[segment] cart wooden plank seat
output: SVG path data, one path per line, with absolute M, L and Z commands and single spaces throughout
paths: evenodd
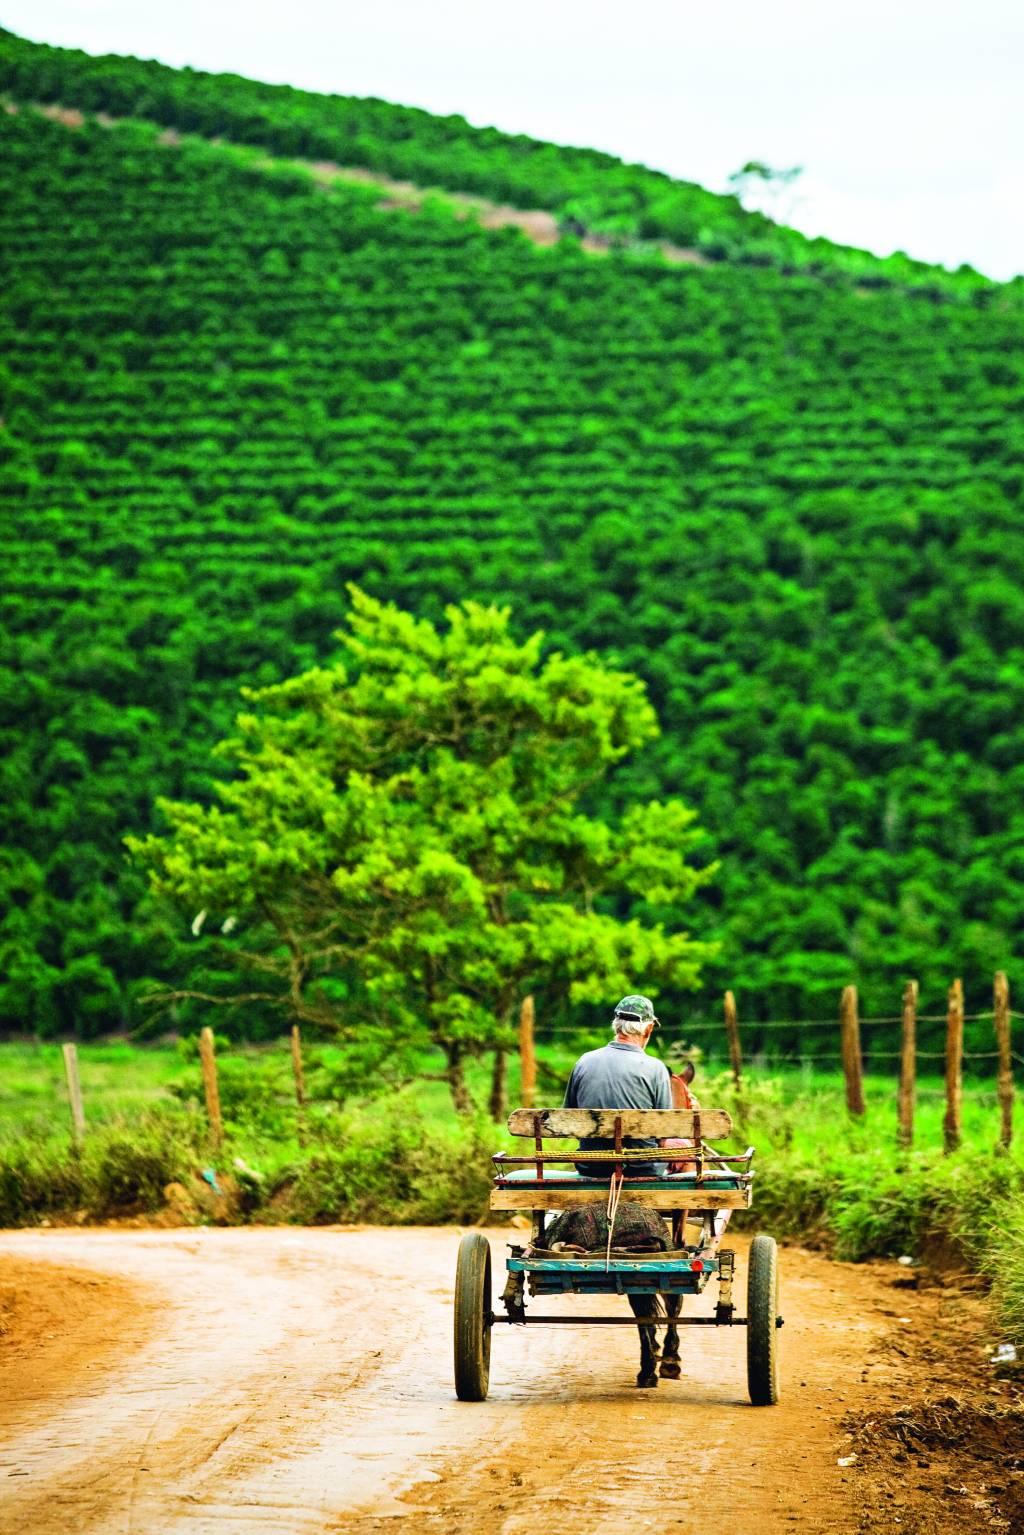
M 691 1211 L 745 1208 L 751 1204 L 752 1173 L 740 1177 L 708 1178 L 698 1185 L 693 1177 L 680 1176 L 654 1180 L 625 1179 L 621 1199 L 661 1210 L 674 1211 L 685 1208 Z M 490 1208 L 494 1210 L 522 1210 L 563 1209 L 592 1203 L 605 1204 L 608 1200 L 609 1180 L 586 1179 L 580 1176 L 548 1174 L 542 1182 L 533 1174 L 513 1175 L 497 1180 L 491 1191 Z
M 715 1182 L 707 1182 L 698 1186 L 692 1181 L 665 1179 L 656 1181 L 630 1180 L 623 1184 L 622 1199 L 656 1209 L 671 1212 L 680 1210 L 697 1211 L 745 1208 L 751 1205 L 752 1184 L 749 1180 L 734 1189 Z M 546 1180 L 519 1186 L 503 1182 L 492 1187 L 489 1207 L 493 1210 L 560 1210 L 583 1205 L 608 1203 L 609 1182 L 582 1180 L 577 1182 Z
M 489 1206 L 494 1210 L 561 1209 L 607 1201 L 609 1188 L 608 1164 L 621 1162 L 625 1175 L 621 1198 L 656 1209 L 697 1211 L 742 1208 L 750 1206 L 753 1174 L 750 1168 L 752 1148 L 742 1155 L 726 1157 L 704 1146 L 705 1140 L 726 1138 L 733 1131 L 730 1116 L 721 1110 L 601 1110 L 559 1109 L 516 1109 L 507 1123 L 512 1135 L 533 1137 L 534 1152 L 498 1153 L 493 1158 L 496 1176 Z M 693 1161 L 685 1171 L 654 1178 L 629 1176 L 629 1163 L 665 1162 L 670 1159 Z M 610 1142 L 608 1150 L 544 1150 L 545 1140 L 604 1138 Z M 693 1148 L 629 1147 L 623 1143 L 632 1137 L 693 1140 Z M 572 1164 L 590 1162 L 600 1163 L 603 1176 L 589 1177 Z
M 725 1139 L 732 1134 L 732 1119 L 724 1110 L 704 1109 L 635 1110 L 543 1108 L 534 1110 L 520 1108 L 512 1111 L 508 1120 L 508 1130 L 512 1135 L 549 1138 L 576 1138 L 603 1137 L 614 1141 L 617 1123 L 623 1137 L 684 1138 L 700 1138 L 711 1141 Z

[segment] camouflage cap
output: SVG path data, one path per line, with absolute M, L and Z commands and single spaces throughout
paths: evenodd
M 630 1022 L 637 1022 L 645 1025 L 658 1023 L 651 1000 L 643 995 L 631 994 L 620 1000 L 615 1009 L 614 1018 Z

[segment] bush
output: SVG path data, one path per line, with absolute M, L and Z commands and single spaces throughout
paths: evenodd
M 767 1137 L 775 1147 L 787 1147 L 792 1143 L 794 1114 L 786 1106 L 781 1082 L 774 1078 L 744 1077 L 739 1088 L 735 1086 L 730 1070 L 704 1076 L 699 1071 L 694 1086 L 701 1103 L 707 1106 L 725 1110 L 732 1120 L 734 1137 L 738 1140 Z M 682 1052 L 687 1057 L 699 1056 L 699 1050 Z M 671 1062 L 671 1069 L 678 1069 L 680 1062 Z
M 163 1207 L 165 1186 L 187 1176 L 190 1161 L 188 1137 L 182 1133 L 186 1126 L 176 1117 L 151 1114 L 130 1125 L 118 1124 L 98 1130 L 88 1138 L 81 1158 L 85 1199 L 91 1214 L 104 1216 L 152 1211 Z
M 393 1109 L 368 1123 L 344 1117 L 328 1130 L 332 1138 L 306 1159 L 287 1169 L 277 1181 L 277 1193 L 287 1190 L 287 1205 L 290 1219 L 311 1224 L 334 1222 L 379 1222 L 393 1224 L 469 1223 L 482 1219 L 487 1213 L 494 1131 L 488 1123 L 438 1128 L 406 1110 Z
M 893 1168 L 890 1155 L 882 1152 L 852 1160 L 839 1179 L 832 1215 L 837 1257 L 856 1260 L 898 1255 L 902 1252 L 924 1254 L 932 1242 L 950 1246 L 968 1262 L 977 1262 L 987 1249 L 991 1230 L 1012 1196 L 1024 1187 L 1024 1172 L 1018 1164 L 968 1153 L 948 1159 L 936 1153 L 912 1155 Z
M 55 1211 L 72 1211 L 83 1202 L 81 1170 L 77 1160 L 63 1151 L 16 1139 L 0 1148 L 0 1227 L 14 1227 L 34 1224 Z
M 295 1135 L 296 1111 L 291 1064 L 286 1050 L 254 1056 L 238 1052 L 237 1047 L 218 1036 L 217 1080 L 222 1117 L 227 1133 L 239 1130 L 278 1139 L 286 1139 Z M 198 1036 L 188 1036 L 178 1041 L 177 1050 L 191 1067 L 181 1080 L 170 1085 L 171 1094 L 186 1105 L 198 1105 L 204 1100 L 204 1089 L 198 1065 Z
M 829 1217 L 831 1200 L 834 1194 L 834 1182 L 816 1165 L 768 1158 L 764 1160 L 755 1184 L 755 1202 L 751 1212 L 739 1211 L 734 1223 L 741 1229 L 761 1228 L 780 1238 L 797 1238 L 807 1243 L 828 1246 L 832 1239 Z
M 222 1116 L 229 1131 L 234 1127 L 276 1138 L 289 1138 L 295 1134 L 296 1107 L 289 1059 L 283 1053 L 280 1059 L 266 1056 L 257 1060 L 238 1055 L 225 1055 L 218 1063 L 218 1084 Z M 197 1098 L 202 1089 L 197 1087 Z
M 762 1159 L 762 1177 L 756 1186 L 755 1223 L 780 1236 L 821 1243 L 843 1261 L 860 1261 L 910 1254 L 924 1257 L 933 1243 L 950 1249 L 968 1264 L 982 1259 L 1014 1195 L 1024 1189 L 1024 1169 L 1015 1163 L 965 1153 L 949 1159 L 936 1152 L 912 1153 L 901 1158 L 887 1147 L 848 1150 L 841 1160 L 824 1156 L 818 1162 L 772 1152 Z

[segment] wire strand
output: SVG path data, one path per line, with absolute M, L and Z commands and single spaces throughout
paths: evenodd
M 836 1015 L 828 1018 L 806 1018 L 739 1021 L 741 1031 L 747 1030 L 756 1034 L 764 1031 L 801 1028 L 836 1027 L 840 1020 Z M 710 1030 L 725 1032 L 723 1023 L 715 1019 L 699 1018 L 679 1024 L 679 1032 Z M 546 1034 L 553 1033 L 582 1034 L 591 1032 L 589 1026 L 564 1023 L 545 1024 L 541 1032 Z M 861 1016 L 858 1021 L 859 1027 L 867 1027 L 901 1023 L 902 1015 Z M 914 1015 L 916 1023 L 948 1023 L 948 1013 L 918 1013 Z M 992 1010 L 963 1015 L 963 1022 L 994 1021 L 995 1015 Z M 1024 1020 L 1024 1013 L 1009 1012 L 1010 1019 Z

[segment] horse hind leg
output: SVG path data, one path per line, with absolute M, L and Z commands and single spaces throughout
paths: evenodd
M 651 1325 L 638 1327 L 641 1350 L 641 1366 L 637 1376 L 637 1387 L 642 1388 L 656 1387 L 658 1383 L 658 1364 L 659 1356 L 656 1327 Z M 662 1310 L 659 1296 L 628 1295 L 628 1300 L 636 1318 L 656 1317 Z
M 674 1322 L 681 1314 L 683 1299 L 681 1294 L 663 1296 L 663 1300 L 669 1323 L 666 1332 L 659 1367 L 659 1373 L 662 1378 L 679 1379 L 681 1374 L 679 1335 Z

